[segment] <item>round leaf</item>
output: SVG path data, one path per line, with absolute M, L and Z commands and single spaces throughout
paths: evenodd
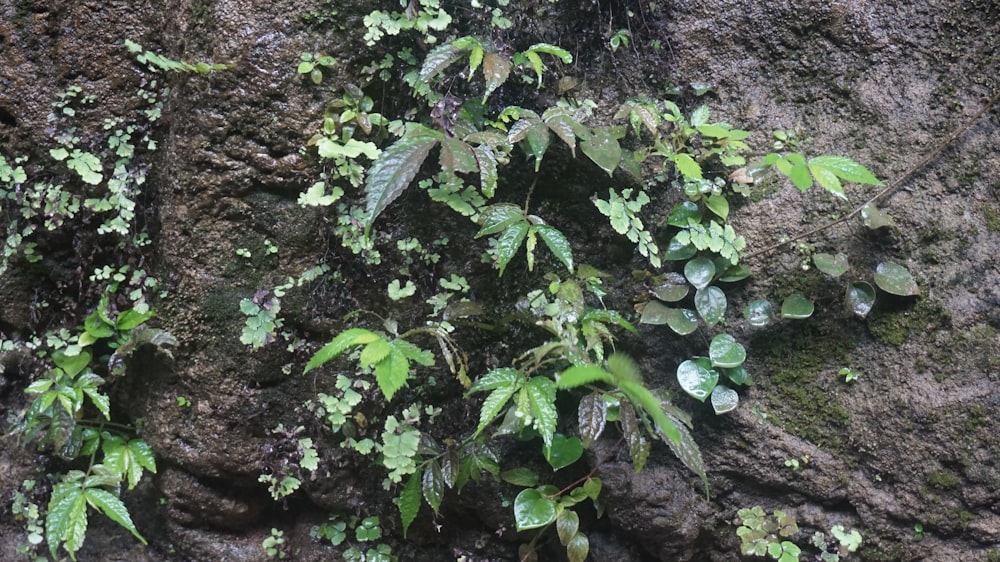
M 920 290 L 909 271 L 905 268 L 893 262 L 883 262 L 877 265 L 875 276 L 875 282 L 878 287 L 891 294 L 901 296 L 912 296 L 920 294 Z
M 772 306 L 769 301 L 762 299 L 757 299 L 749 303 L 744 310 L 744 316 L 751 326 L 760 327 L 769 325 L 772 321 L 774 315 Z
M 677 379 L 682 388 L 691 396 L 696 399 L 703 402 L 711 393 L 718 381 L 718 372 L 713 369 L 706 368 L 704 365 L 694 360 L 687 360 L 680 364 L 677 369 Z
M 739 343 L 729 334 L 719 334 L 712 339 L 709 349 L 709 355 L 713 366 L 727 368 L 732 368 L 740 366 L 746 360 L 746 352 L 743 346 Z
M 813 254 L 813 261 L 817 268 L 824 273 L 833 277 L 838 277 L 847 271 L 848 267 L 848 262 L 846 254 L 840 253 L 834 255 L 823 253 Z
M 850 285 L 847 290 L 846 299 L 846 303 L 848 310 L 863 320 L 869 314 L 875 302 L 876 298 L 875 288 L 869 283 L 862 281 L 858 281 Z
M 729 204 L 726 198 L 721 195 L 712 195 L 705 200 L 706 206 L 715 214 L 724 220 L 728 217 L 729 211 Z
M 692 333 L 698 328 L 698 317 L 696 312 L 689 309 L 682 309 L 668 308 L 665 315 L 667 324 L 676 334 L 684 336 Z
M 749 380 L 749 374 L 744 366 L 741 366 L 722 370 L 733 383 L 738 385 L 747 384 Z
M 684 269 L 684 274 L 688 281 L 698 289 L 703 289 L 709 285 L 714 277 L 716 270 L 715 264 L 710 259 L 704 258 L 695 258 L 686 263 Z
M 694 299 L 697 311 L 709 326 L 713 326 L 721 322 L 725 314 L 727 302 L 724 292 L 721 289 L 711 286 L 697 291 Z
M 653 288 L 653 292 L 658 299 L 668 302 L 676 302 L 681 300 L 689 293 L 689 286 L 685 278 L 681 275 L 677 273 L 669 273 L 663 276 L 663 280 Z
M 671 211 L 667 219 L 668 224 L 676 227 L 685 228 L 689 226 L 689 220 L 694 220 L 696 223 L 701 222 L 702 214 L 696 202 L 689 201 L 685 201 L 676 205 Z
M 725 282 L 736 282 L 747 278 L 752 274 L 749 268 L 743 265 L 736 265 L 726 268 L 720 276 L 718 281 Z
M 565 545 L 576 535 L 579 528 L 579 515 L 574 511 L 567 509 L 560 513 L 556 522 L 556 530 L 561 543 Z
M 676 234 L 670 241 L 663 255 L 663 259 L 669 261 L 677 261 L 686 260 L 695 256 L 698 250 L 691 244 L 681 244 L 678 239 Z
M 576 437 L 572 437 L 568 438 L 560 434 L 555 434 L 552 440 L 552 444 L 545 452 L 546 459 L 555 471 L 567 466 L 576 462 L 583 455 L 583 446 L 581 440 Z
M 739 402 L 739 397 L 736 391 L 729 388 L 723 385 L 718 385 L 713 390 L 711 394 L 711 402 L 714 410 L 717 415 L 729 412 L 735 409 Z
M 650 301 L 643 307 L 639 322 L 643 324 L 660 325 L 667 323 L 667 314 L 670 308 L 657 301 Z
M 782 302 L 781 315 L 782 319 L 803 319 L 808 318 L 814 313 L 814 306 L 812 302 L 800 293 L 793 293 Z
M 556 501 L 546 497 L 538 489 L 530 488 L 521 491 L 516 497 L 514 503 L 514 511 L 516 526 L 518 531 L 543 527 L 552 522 L 556 517 Z

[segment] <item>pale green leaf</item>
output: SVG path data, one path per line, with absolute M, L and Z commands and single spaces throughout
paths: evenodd
M 589 539 L 585 534 L 577 532 L 566 545 L 568 562 L 583 562 L 586 560 L 589 553 Z
M 569 510 L 563 510 L 558 516 L 556 522 L 556 531 L 562 545 L 567 545 L 572 538 L 577 535 L 579 527 L 579 516 L 575 511 Z
M 913 277 L 907 269 L 900 265 L 893 262 L 882 262 L 877 265 L 874 279 L 877 286 L 888 293 L 900 296 L 913 296 L 920 295 L 920 290 Z
M 560 374 L 557 386 L 560 389 L 567 389 L 574 388 L 595 382 L 600 382 L 611 384 L 613 380 L 611 375 L 603 369 L 599 367 L 591 365 L 576 365 L 568 368 Z
M 308 372 L 313 369 L 322 365 L 338 356 L 346 350 L 354 346 L 367 344 L 381 338 L 376 334 L 368 330 L 360 328 L 351 328 L 340 333 L 328 344 L 315 353 L 305 367 L 304 372 Z
M 793 293 L 783 301 L 781 309 L 781 317 L 785 319 L 802 319 L 809 318 L 812 314 L 814 310 L 814 304 L 801 293 Z
M 813 158 L 809 160 L 809 165 L 811 169 L 823 169 L 828 171 L 837 177 L 847 182 L 873 185 L 881 185 L 881 181 L 870 171 L 864 166 L 849 158 L 841 156 L 827 155 Z
M 706 206 L 715 214 L 724 220 L 728 217 L 730 207 L 728 201 L 724 195 L 712 195 L 705 200 Z
M 515 498 L 514 507 L 515 522 L 518 531 L 522 531 L 546 526 L 554 521 L 557 513 L 555 501 L 544 495 L 538 490 L 533 488 L 528 488 L 520 492 Z
M 863 281 L 859 281 L 848 286 L 845 300 L 848 310 L 863 320 L 869 314 L 873 307 L 876 300 L 876 295 L 875 288 L 870 284 Z
M 392 349 L 390 353 L 383 359 L 375 364 L 375 376 L 377 384 L 385 396 L 386 401 L 391 401 L 394 394 L 405 385 L 409 375 L 409 363 L 405 356 L 397 349 Z
M 621 159 L 621 147 L 618 140 L 610 129 L 603 128 L 601 129 L 595 129 L 593 133 L 589 138 L 582 140 L 580 147 L 584 154 L 611 176 L 618 166 Z
M 696 291 L 695 300 L 696 310 L 709 326 L 714 326 L 723 320 L 727 306 L 726 296 L 722 290 L 713 286 Z
M 744 347 L 739 343 L 730 334 L 719 334 L 714 337 L 711 342 L 709 348 L 709 357 L 714 367 L 730 368 L 734 368 L 742 365 L 746 358 L 746 352 Z
M 556 391 L 556 384 L 550 379 L 546 377 L 532 377 L 525 386 L 533 420 L 533 426 L 540 434 L 546 447 L 551 447 L 558 416 L 555 405 Z
M 678 171 L 687 178 L 695 180 L 699 180 L 703 179 L 702 171 L 700 165 L 689 154 L 683 153 L 673 154 L 672 158 Z

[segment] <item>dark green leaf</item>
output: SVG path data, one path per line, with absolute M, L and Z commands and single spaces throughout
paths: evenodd
M 684 391 L 694 398 L 703 402 L 708 398 L 718 382 L 719 375 L 716 370 L 709 368 L 695 360 L 686 360 L 678 366 L 676 374 L 678 382 Z
M 530 226 L 528 221 L 513 223 L 497 238 L 497 255 L 498 259 L 499 275 L 502 276 L 507 265 L 517 252 L 527 236 Z
M 558 470 L 574 463 L 582 456 L 584 448 L 580 439 L 576 437 L 566 437 L 560 434 L 553 435 L 551 446 L 545 448 L 545 458 L 549 463 L 553 470 Z
M 558 230 L 552 226 L 544 225 L 534 225 L 533 228 L 546 245 L 564 265 L 571 274 L 573 270 L 573 258 L 571 246 L 567 238 Z
M 712 339 L 709 349 L 709 356 L 714 367 L 732 368 L 740 366 L 746 360 L 746 352 L 743 346 L 739 343 L 730 334 L 719 334 Z
M 443 498 L 445 486 L 445 480 L 440 465 L 436 460 L 432 459 L 423 470 L 421 491 L 425 499 L 434 512 L 438 513 Z
M 107 517 L 127 530 L 139 540 L 143 545 L 147 544 L 146 540 L 140 535 L 135 526 L 126 507 L 119 498 L 107 491 L 99 488 L 88 488 L 85 492 L 87 502 L 93 505 Z
M 750 325 L 757 327 L 761 327 L 769 325 L 772 321 L 774 316 L 773 307 L 769 301 L 762 299 L 757 299 L 749 303 L 744 310 L 744 316 Z
M 802 319 L 809 318 L 814 311 L 814 304 L 802 294 L 798 293 L 793 293 L 783 301 L 781 311 L 781 317 L 784 319 Z
M 683 244 L 678 240 L 678 236 L 682 233 L 677 233 L 670 241 L 663 255 L 663 259 L 669 261 L 680 261 L 689 259 L 693 257 L 697 254 L 697 248 L 691 244 Z
M 710 286 L 696 292 L 695 299 L 695 305 L 699 314 L 709 326 L 714 326 L 723 320 L 727 306 L 727 301 L 724 292 L 720 289 L 714 286 Z
M 716 272 L 716 267 L 712 260 L 705 258 L 695 258 L 686 263 L 684 269 L 684 274 L 688 281 L 697 289 L 701 290 L 708 286 L 711 282 Z
M 427 82 L 432 78 L 465 55 L 466 49 L 461 48 L 456 46 L 452 43 L 445 43 L 436 47 L 429 52 L 425 58 L 419 75 L 420 81 Z
M 479 170 L 479 166 L 472 146 L 462 141 L 452 138 L 445 137 L 441 139 L 441 147 L 439 161 L 442 170 L 454 173 L 471 173 Z
M 518 206 L 507 203 L 501 203 L 490 206 L 483 210 L 480 217 L 481 229 L 476 233 L 476 238 L 491 234 L 499 233 L 507 229 L 513 224 L 517 222 L 526 220 L 523 210 Z
M 874 278 L 876 285 L 883 290 L 891 294 L 901 296 L 913 296 L 920 295 L 920 290 L 913 277 L 907 269 L 900 265 L 893 262 L 883 262 L 878 264 Z
M 639 423 L 632 405 L 628 400 L 620 401 L 619 410 L 623 434 L 628 444 L 634 470 L 637 473 L 641 471 L 650 453 L 650 444 L 643 437 L 639 427 Z
M 607 414 L 607 403 L 600 392 L 595 391 L 582 398 L 578 407 L 578 418 L 579 430 L 584 448 L 589 448 L 597 439 L 605 429 Z
M 702 214 L 698 204 L 692 201 L 684 201 L 674 206 L 667 218 L 667 223 L 672 226 L 683 228 L 687 228 L 692 220 L 696 223 L 700 223 L 702 218 Z
M 749 374 L 743 365 L 735 368 L 722 369 L 724 373 L 734 384 L 746 384 L 749 379 Z
M 419 511 L 421 500 L 422 475 L 419 469 L 410 477 L 400 495 L 398 504 L 405 537 L 409 527 L 416 518 Z
M 533 418 L 533 426 L 541 435 L 545 446 L 551 446 L 558 417 L 555 405 L 556 391 L 556 384 L 550 379 L 546 377 L 533 377 L 527 383 L 526 390 Z
M 846 303 L 848 310 L 860 318 L 864 319 L 870 312 L 875 302 L 876 298 L 875 288 L 869 283 L 862 281 L 852 283 L 848 288 L 846 296 Z
M 501 473 L 500 478 L 504 481 L 517 486 L 529 487 L 533 487 L 538 485 L 540 481 L 539 475 L 527 468 L 519 467 Z
M 579 527 L 579 515 L 574 511 L 567 509 L 561 512 L 557 518 L 556 523 L 556 531 L 562 545 L 567 545 L 570 540 L 577 534 Z
M 669 308 L 665 314 L 667 325 L 676 333 L 683 336 L 688 335 L 697 330 L 698 326 L 698 315 L 695 310 L 685 309 Z
M 370 168 L 365 189 L 366 194 L 365 235 L 367 236 L 374 221 L 411 183 L 432 148 L 444 136 L 423 126 L 411 124 L 404 136 L 386 149 Z
M 518 531 L 543 527 L 553 522 L 556 517 L 556 501 L 544 496 L 536 489 L 530 488 L 521 491 L 514 500 L 514 508 L 515 522 Z
M 74 377 L 89 365 L 92 357 L 90 353 L 86 351 L 82 351 L 75 355 L 67 355 L 63 349 L 59 349 L 53 352 L 52 357 L 53 363 L 62 370 L 70 377 Z
M 731 265 L 725 268 L 718 279 L 721 282 L 738 282 L 751 276 L 751 272 L 749 268 L 744 265 Z M 720 257 L 719 260 L 729 263 L 729 259 Z

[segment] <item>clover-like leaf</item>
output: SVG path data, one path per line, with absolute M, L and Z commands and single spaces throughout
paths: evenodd
M 545 448 L 545 458 L 549 463 L 553 470 L 558 470 L 574 463 L 582 456 L 584 448 L 581 440 L 576 437 L 567 437 L 556 433 L 553 437 L 551 446 Z

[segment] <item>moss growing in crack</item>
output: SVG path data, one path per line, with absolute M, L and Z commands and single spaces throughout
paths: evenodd
M 878 310 L 868 318 L 867 324 L 869 332 L 880 342 L 898 347 L 907 341 L 912 334 L 925 333 L 946 324 L 949 319 L 947 312 L 943 310 L 939 303 L 926 299 L 920 299 L 911 309 L 903 310 Z
M 844 446 L 840 437 L 847 428 L 850 420 L 847 410 L 828 386 L 838 379 L 829 377 L 823 377 L 822 373 L 831 366 L 845 364 L 856 344 L 853 338 L 844 334 L 836 327 L 814 327 L 806 326 L 787 338 L 764 335 L 757 337 L 752 344 L 752 355 L 761 358 L 766 375 L 758 378 L 759 384 L 766 389 L 770 409 L 778 413 L 788 431 L 823 448 L 835 450 Z
M 988 204 L 982 207 L 987 230 L 991 232 L 1000 232 L 1000 207 Z
M 942 469 L 930 472 L 926 479 L 926 483 L 931 487 L 940 490 L 950 490 L 959 487 L 961 484 L 961 480 L 955 475 L 949 471 Z

